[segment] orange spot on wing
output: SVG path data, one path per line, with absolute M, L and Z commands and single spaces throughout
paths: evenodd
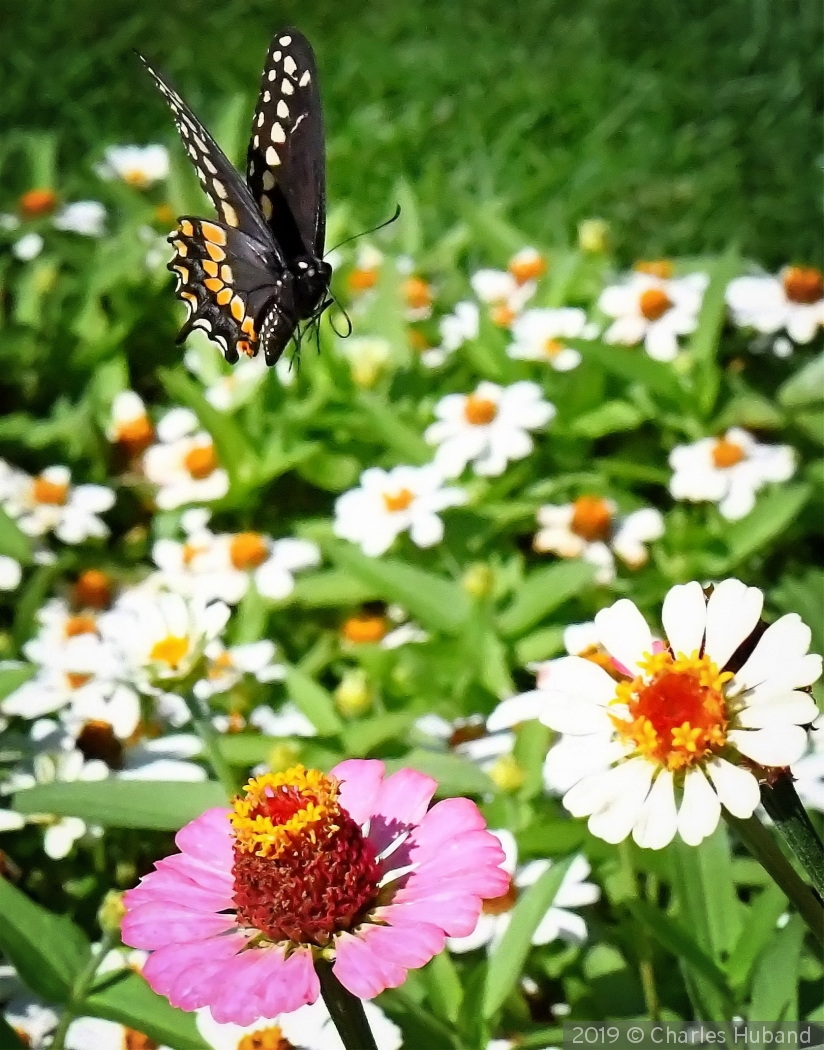
M 205 281 L 205 287 L 211 291 L 215 292 L 219 292 L 223 287 L 222 281 L 218 278 L 210 278 Z
M 194 228 L 191 222 L 185 219 L 181 219 L 179 224 L 179 228 L 182 233 L 186 236 L 192 236 L 194 232 Z
M 210 242 L 206 242 L 205 247 L 210 258 L 216 262 L 220 262 L 225 259 L 226 256 L 224 251 L 216 245 Z
M 218 276 L 219 268 L 217 263 L 207 260 L 203 262 L 203 267 L 206 274 L 214 278 Z
M 231 301 L 230 309 L 233 316 L 239 323 L 244 317 L 245 313 L 245 309 L 243 301 L 239 296 L 234 296 Z
M 228 304 L 232 297 L 232 291 L 225 287 L 217 293 L 216 300 L 219 306 L 224 306 Z
M 227 239 L 225 231 L 212 223 L 204 222 L 201 227 L 203 235 L 207 241 L 223 246 L 227 243 Z

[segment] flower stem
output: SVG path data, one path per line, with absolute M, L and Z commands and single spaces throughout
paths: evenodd
M 820 897 L 824 897 L 824 847 L 796 791 L 791 777 L 786 775 L 771 785 L 762 785 L 761 792 L 763 805 L 808 876 Z
M 794 905 L 809 929 L 819 941 L 824 942 L 824 907 L 815 891 L 805 883 L 784 855 L 773 837 L 760 821 L 754 816 L 744 820 L 725 812 L 727 823 L 735 829 L 749 850 Z
M 220 739 L 202 702 L 192 694 L 190 690 L 186 689 L 182 691 L 184 699 L 191 715 L 195 729 L 203 744 L 205 753 L 215 774 L 223 786 L 228 798 L 232 798 L 238 791 L 239 785 L 233 770 L 223 755 L 220 745 Z
M 99 967 L 111 947 L 112 939 L 110 935 L 104 932 L 99 945 L 99 950 L 92 954 L 86 966 L 77 976 L 72 986 L 69 999 L 60 1018 L 52 1041 L 50 1045 L 51 1050 L 64 1050 L 67 1032 L 73 1020 L 80 1014 L 87 995 L 93 983 Z
M 315 965 L 321 988 L 321 994 L 346 1050 L 377 1050 L 373 1036 L 366 1017 L 362 1001 L 342 986 L 333 972 L 331 964 L 324 959 L 316 959 Z

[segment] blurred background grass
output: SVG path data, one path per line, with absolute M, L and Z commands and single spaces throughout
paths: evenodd
M 231 99 L 239 136 L 245 133 L 267 44 L 274 29 L 292 22 L 308 33 L 318 52 L 328 127 L 330 196 L 353 202 L 364 225 L 384 217 L 396 180 L 404 175 L 416 190 L 430 237 L 479 202 L 494 200 L 536 240 L 551 243 L 570 238 L 579 219 L 599 214 L 611 221 L 622 257 L 714 251 L 732 243 L 769 266 L 821 257 L 821 12 L 818 0 L 686 0 L 662 5 L 640 0 L 422 0 L 410 4 L 393 0 L 286 0 L 275 4 L 258 0 L 63 0 L 5 1 L 0 104 L 4 129 L 57 130 L 62 178 L 93 194 L 92 160 L 110 143 L 172 141 L 172 122 L 130 49 L 140 47 L 164 69 L 207 123 L 217 121 Z

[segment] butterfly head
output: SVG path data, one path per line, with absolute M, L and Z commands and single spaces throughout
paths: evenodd
M 299 314 L 302 318 L 308 318 L 314 314 L 318 306 L 324 299 L 328 291 L 332 274 L 332 268 L 330 264 L 313 256 L 308 255 L 297 257 L 290 265 L 295 280 L 294 284 L 296 303 Z

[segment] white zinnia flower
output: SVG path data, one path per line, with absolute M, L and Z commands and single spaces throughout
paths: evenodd
M 106 149 L 103 163 L 97 167 L 98 174 L 107 179 L 117 178 L 135 187 L 144 189 L 166 178 L 169 172 L 169 152 L 164 146 L 155 144 L 143 147 L 134 145 L 114 146 Z
M 678 336 L 692 333 L 696 329 L 704 293 L 709 280 L 705 274 L 697 273 L 681 278 L 662 278 L 649 273 L 635 272 L 623 283 L 607 287 L 601 294 L 597 308 L 614 320 L 605 333 L 604 340 L 608 343 L 634 345 L 643 341 L 649 357 L 659 361 L 672 361 L 678 353 Z
M 514 836 L 507 830 L 492 831 L 500 842 L 505 854 L 505 859 L 501 866 L 510 875 L 510 886 L 506 893 L 483 903 L 482 911 L 475 929 L 471 934 L 460 938 L 446 938 L 449 951 L 461 953 L 485 946 L 490 953 L 494 952 L 509 925 L 514 907 L 521 891 L 534 884 L 553 865 L 549 859 L 538 859 L 519 866 L 517 845 Z M 538 924 L 530 940 L 533 945 L 548 944 L 560 937 L 574 944 L 581 944 L 586 941 L 588 932 L 585 920 L 570 909 L 592 904 L 600 898 L 600 890 L 596 885 L 587 881 L 591 869 L 585 858 L 579 854 L 572 862 L 551 905 Z
M 785 767 L 799 760 L 807 745 L 807 725 L 817 717 L 817 707 L 807 688 L 821 675 L 822 657 L 807 652 L 812 634 L 796 614 L 787 614 L 765 629 L 746 660 L 735 655 L 759 626 L 764 594 L 732 578 L 716 585 L 708 599 L 698 582 L 672 587 L 663 603 L 662 620 L 668 643 L 658 653 L 646 621 L 632 601 L 622 599 L 595 617 L 601 644 L 624 675 L 620 681 L 590 659 L 571 656 L 554 662 L 546 691 L 537 690 L 543 702 L 540 720 L 559 733 L 582 738 L 580 753 L 600 757 L 600 769 L 572 766 L 567 773 L 576 780 L 562 800 L 574 817 L 588 816 L 591 833 L 615 844 L 631 833 L 638 846 L 660 849 L 676 835 L 695 846 L 715 830 L 723 806 L 736 817 L 747 819 L 760 802 L 758 767 Z
M 648 561 L 647 543 L 659 539 L 664 533 L 664 518 L 655 508 L 642 508 L 625 515 L 619 515 L 614 501 L 595 496 L 581 496 L 572 503 L 542 506 L 538 511 L 537 517 L 540 528 L 533 541 L 534 549 L 540 552 L 550 552 L 564 558 L 581 558 L 597 567 L 596 581 L 606 585 L 615 579 L 615 553 L 630 568 L 638 568 Z
M 372 557 L 382 555 L 402 532 L 409 531 L 412 542 L 421 549 L 431 547 L 442 541 L 444 529 L 439 513 L 447 508 L 463 504 L 467 498 L 464 490 L 454 487 L 444 487 L 443 474 L 431 465 L 421 467 L 397 466 L 388 471 L 372 467 L 362 473 L 359 487 L 343 494 L 336 502 L 334 531 L 337 536 L 359 544 L 364 553 Z
M 574 369 L 581 361 L 581 355 L 577 350 L 565 345 L 565 338 L 586 338 L 589 330 L 585 311 L 575 308 L 542 308 L 526 310 L 512 325 L 513 342 L 507 349 L 508 355 L 514 359 L 540 361 L 550 364 L 556 371 L 565 372 Z
M 508 462 L 525 458 L 533 450 L 533 443 L 528 431 L 542 428 L 555 417 L 555 406 L 544 400 L 539 385 L 521 380 L 507 387 L 483 381 L 472 395 L 448 394 L 435 405 L 437 421 L 428 427 L 424 436 L 430 444 L 439 445 L 433 463 L 448 477 L 458 477 L 470 462 L 478 475 L 497 476 L 503 473 Z
M 34 1050 L 44 1050 L 51 1042 L 51 1038 L 59 1020 L 59 1014 L 56 1009 L 24 989 L 13 997 L 4 1007 L 3 1014 L 7 1023 L 22 1039 L 23 1045 Z
M 41 252 L 44 246 L 44 240 L 41 235 L 35 232 L 29 232 L 16 241 L 12 247 L 12 251 L 16 258 L 22 261 L 30 261 L 37 257 Z
M 82 235 L 97 238 L 102 237 L 105 233 L 106 210 L 103 204 L 94 200 L 86 200 L 68 204 L 62 207 L 54 217 L 53 224 L 57 229 Z
M 669 484 L 671 495 L 678 500 L 718 502 L 720 512 L 727 520 L 737 520 L 747 515 L 755 507 L 755 494 L 767 484 L 788 481 L 796 470 L 795 453 L 789 445 L 761 445 L 746 431 L 733 426 L 722 438 L 704 438 L 689 445 L 676 446 L 670 454 L 669 463 L 674 472 Z
M 456 304 L 452 313 L 445 316 L 439 321 L 440 346 L 422 351 L 421 360 L 426 367 L 437 367 L 444 363 L 446 359 L 466 342 L 477 338 L 480 330 L 480 313 L 476 303 L 469 301 L 461 301 Z
M 247 674 L 252 676 L 259 682 L 264 683 L 283 680 L 287 674 L 284 665 L 273 662 L 277 646 L 268 639 L 227 648 L 217 638 L 206 646 L 207 669 L 205 678 L 196 683 L 194 689 L 195 695 L 204 700 L 216 694 L 228 692 Z
M 772 335 L 783 330 L 798 344 L 808 344 L 824 324 L 824 276 L 820 270 L 810 267 L 789 266 L 776 276 L 745 276 L 734 279 L 726 289 L 726 299 L 735 323 L 741 327 L 750 327 L 763 334 Z
M 146 477 L 160 488 L 155 499 L 161 510 L 170 510 L 188 504 L 214 501 L 223 498 L 229 490 L 229 476 L 219 464 L 211 436 L 199 428 L 197 417 L 189 409 L 177 408 L 167 413 L 160 421 L 157 428 L 158 443 L 146 449 L 143 464 Z
M 4 465 L 0 475 L 0 500 L 6 512 L 15 519 L 21 530 L 28 535 L 38 537 L 51 532 L 65 544 L 79 544 L 91 537 L 102 538 L 109 534 L 108 528 L 98 515 L 114 506 L 115 496 L 111 489 L 98 485 L 71 485 L 71 471 L 65 466 L 50 466 L 35 478 Z

